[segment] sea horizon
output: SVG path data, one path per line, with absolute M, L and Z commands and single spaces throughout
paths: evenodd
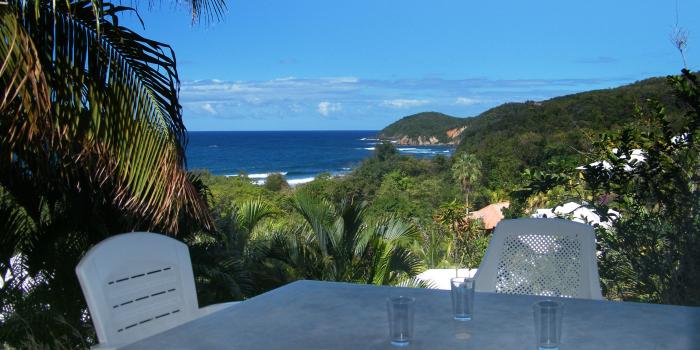
M 223 176 L 237 176 L 244 174 L 260 185 L 270 174 L 277 173 L 283 174 L 291 186 L 309 182 L 322 173 L 328 173 L 334 176 L 342 176 L 347 174 L 373 154 L 374 146 L 382 141 L 376 137 L 379 130 L 288 130 L 266 131 L 188 131 L 188 142 L 186 149 L 188 170 L 205 169 L 214 175 Z M 450 156 L 454 150 L 454 146 L 409 146 L 397 145 L 397 150 L 402 154 L 425 158 L 441 155 Z

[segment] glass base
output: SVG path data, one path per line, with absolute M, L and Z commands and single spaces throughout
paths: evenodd
M 396 340 L 392 340 L 391 343 L 391 345 L 398 347 L 405 347 L 409 345 L 409 341 L 407 340 L 402 340 L 398 341 Z
M 462 315 L 458 316 L 454 316 L 454 319 L 458 321 L 469 321 L 473 318 L 471 316 L 465 315 Z
M 538 350 L 560 350 L 559 347 L 560 346 L 553 346 L 549 347 L 545 346 L 540 346 L 539 345 Z

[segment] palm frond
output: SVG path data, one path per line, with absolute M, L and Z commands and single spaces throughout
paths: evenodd
M 255 199 L 257 200 L 247 201 L 242 204 L 238 211 L 238 226 L 249 234 L 252 233 L 254 227 L 263 219 L 274 214 L 272 207 L 261 199 Z
M 332 233 L 333 217 L 334 211 L 330 203 L 324 200 L 319 201 L 302 192 L 297 192 L 294 198 L 293 204 L 295 208 L 304 219 L 311 229 L 316 240 L 323 255 L 328 255 L 329 251 L 329 247 L 334 245 L 333 241 L 334 237 Z
M 197 22 L 204 19 L 204 22 L 208 22 L 222 18 L 227 8 L 225 0 L 190 0 L 192 22 Z
M 436 289 L 437 287 L 434 281 L 428 281 L 419 279 L 416 277 L 401 277 L 395 285 L 399 287 L 417 288 L 421 288 Z
M 0 185 L 0 227 L 4 228 L 0 232 L 0 278 L 4 278 L 11 269 L 12 265 L 11 260 L 17 255 L 21 248 L 30 244 L 37 230 L 36 224 L 24 208 L 19 205 L 8 191 L 4 187 Z M 16 275 L 13 272 L 9 275 Z
M 419 239 L 419 232 L 414 224 L 395 218 L 388 218 L 381 226 L 381 234 L 384 239 L 391 241 L 400 241 L 409 243 Z
M 9 48 L 13 33 L 29 33 L 40 64 L 34 64 L 34 73 L 27 75 L 40 92 L 43 80 L 47 83 L 52 107 L 48 117 L 48 126 L 32 120 L 33 110 L 21 107 L 0 115 L 0 126 L 22 143 L 1 139 L 3 150 L 16 155 L 16 160 L 12 165 L 15 170 L 37 178 L 55 178 L 79 188 L 95 187 L 111 193 L 115 205 L 141 218 L 152 227 L 161 227 L 169 232 L 177 232 L 178 217 L 183 210 L 207 226 L 211 226 L 206 204 L 191 183 L 185 170 L 184 149 L 186 135 L 178 99 L 179 82 L 174 53 L 168 45 L 147 39 L 118 24 L 119 16 L 130 8 L 100 2 L 82 1 L 53 4 L 41 1 L 36 12 L 16 2 L 11 3 L 21 31 L 3 23 L 4 46 Z M 14 67 L 30 66 L 32 55 L 24 54 L 24 61 L 7 54 Z M 21 106 L 23 95 L 14 83 L 15 99 L 5 104 L 9 106 Z M 11 69 L 9 63 L 0 78 L 11 83 L 17 68 Z M 41 126 L 42 137 L 33 137 L 34 125 Z M 32 162 L 43 157 L 46 161 Z
M 5 143 L 11 146 L 40 137 L 43 129 L 49 126 L 48 112 L 50 108 L 49 89 L 37 51 L 30 35 L 21 25 L 9 6 L 2 6 L 0 10 L 0 50 L 0 115 L 10 116 L 18 114 L 21 109 L 26 119 L 16 118 L 5 121 L 10 125 L 3 127 Z

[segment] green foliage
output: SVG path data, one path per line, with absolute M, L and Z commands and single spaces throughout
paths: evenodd
M 284 199 L 287 195 L 283 192 L 272 191 L 264 186 L 255 185 L 250 179 L 245 176 L 215 176 L 206 171 L 198 170 L 195 174 L 200 177 L 210 193 L 212 198 L 225 198 L 230 202 L 242 203 L 260 198 L 266 199 L 268 203 L 276 210 L 288 209 L 289 205 L 285 203 Z M 215 204 L 210 201 L 210 206 Z
M 482 163 L 482 178 L 485 186 L 492 190 L 512 190 L 520 185 L 520 174 L 527 168 L 547 170 L 550 163 L 566 164 L 573 167 L 581 164 L 581 153 L 591 150 L 593 140 L 598 133 L 616 130 L 634 120 L 634 105 L 649 98 L 660 101 L 671 117 L 681 113 L 673 102 L 671 90 L 662 78 L 652 78 L 617 88 L 592 91 L 559 97 L 540 102 L 508 103 L 491 109 L 473 118 L 456 118 L 435 112 L 422 113 L 404 118 L 392 124 L 380 132 L 380 137 L 397 139 L 407 135 L 414 143 L 420 135 L 424 140 L 434 135 L 443 143 L 447 141 L 445 131 L 459 127 L 466 127 L 458 137 L 461 141 L 456 154 L 466 152 L 475 155 Z
M 415 178 L 426 177 L 434 177 L 445 186 L 446 191 L 453 191 L 449 179 L 445 177 L 449 162 L 443 157 L 436 157 L 432 159 L 419 159 L 414 157 L 399 155 L 394 146 L 388 142 L 381 146 L 386 149 L 380 153 L 375 153 L 375 156 L 364 160 L 361 165 L 346 176 L 339 178 L 334 186 L 331 196 L 333 200 L 338 201 L 347 196 L 359 200 L 373 201 L 381 187 L 385 176 L 393 172 L 398 172 L 401 176 Z
M 274 215 L 274 210 L 265 202 L 261 200 L 244 201 L 239 207 L 225 198 L 216 201 L 212 211 L 215 216 L 216 232 L 212 233 L 198 232 L 184 239 L 190 247 L 190 251 L 200 305 L 206 305 L 234 300 L 240 300 L 254 293 L 255 289 L 254 282 L 250 273 L 251 266 L 246 258 L 248 246 L 254 231 L 263 220 Z
M 445 131 L 456 128 L 466 127 L 458 137 L 461 141 L 456 154 L 464 152 L 473 154 L 481 160 L 484 185 L 492 190 L 512 190 L 520 185 L 520 173 L 528 168 L 547 170 L 550 163 L 567 164 L 571 167 L 581 164 L 581 152 L 590 151 L 595 134 L 616 130 L 632 121 L 636 104 L 649 98 L 660 101 L 670 116 L 677 116 L 680 112 L 673 102 L 671 90 L 662 78 L 652 78 L 618 88 L 592 91 L 559 97 L 540 102 L 508 103 L 491 109 L 473 118 L 457 118 L 434 112 L 428 112 L 406 117 L 390 125 L 380 132 L 380 137 L 394 139 L 408 137 L 414 144 L 419 136 L 425 140 L 434 135 L 443 143 L 450 142 Z
M 433 221 L 420 225 L 419 230 L 421 233 L 421 240 L 414 242 L 412 250 L 419 254 L 428 269 L 437 268 L 446 268 L 454 266 L 454 259 L 450 257 L 450 253 L 451 241 L 453 238 L 451 234 L 447 233 L 443 226 Z
M 215 300 L 225 300 L 224 294 L 229 293 L 229 299 L 247 298 L 298 279 L 314 279 L 368 283 L 421 286 L 413 277 L 431 263 L 426 253 L 431 249 L 436 266 L 455 266 L 445 253 L 466 249 L 464 244 L 457 247 L 451 242 L 451 234 L 446 234 L 432 219 L 433 212 L 442 204 L 460 198 L 459 187 L 452 178 L 449 158 L 419 159 L 399 155 L 394 146 L 388 143 L 348 175 L 336 178 L 324 173 L 311 182 L 282 192 L 274 192 L 253 184 L 243 176 L 229 178 L 213 176 L 205 172 L 198 175 L 209 188 L 218 232 L 236 232 L 241 237 L 240 229 L 230 229 L 231 214 L 251 201 L 263 201 L 274 212 L 255 227 L 256 233 L 248 235 L 243 253 L 227 253 L 238 258 L 228 271 L 204 255 L 203 265 L 197 268 L 205 281 L 219 273 L 228 274 L 229 283 L 214 288 L 222 293 L 214 296 L 200 295 L 202 305 Z M 471 259 L 462 259 L 463 263 L 478 264 Z M 236 286 L 226 290 L 225 285 Z M 468 256 L 465 250 L 460 256 Z
M 406 176 L 397 170 L 384 176 L 380 188 L 374 197 L 368 210 L 368 215 L 375 217 L 389 213 L 405 219 L 411 218 L 423 222 L 429 221 L 433 212 L 440 204 L 453 199 L 459 195 L 457 187 L 438 176 L 421 175 L 412 177 Z
M 479 266 L 489 242 L 487 234 L 483 227 L 483 223 L 479 220 L 469 219 L 466 215 L 466 206 L 458 203 L 457 200 L 441 205 L 435 214 L 434 219 L 438 225 L 438 232 L 442 232 L 443 237 L 451 237 L 451 239 L 447 244 L 447 249 L 445 257 L 451 256 L 452 260 L 452 264 L 455 268 L 464 267 L 474 268 Z M 439 240 L 435 240 L 434 237 L 430 237 L 429 244 L 443 244 Z M 436 249 L 427 245 L 426 250 L 431 252 Z
M 586 163 L 592 163 L 579 172 L 573 169 L 556 173 L 526 172 L 530 183 L 517 193 L 522 202 L 538 196 L 571 196 L 588 203 L 602 217 L 613 221 L 611 228 L 598 227 L 599 257 L 600 274 L 606 296 L 613 299 L 688 305 L 700 305 L 700 196 L 700 146 L 696 140 L 700 132 L 700 87 L 697 76 L 684 69 L 682 75 L 667 78 L 677 100 L 673 114 L 661 102 L 650 99 L 644 107 L 637 106 L 631 113 L 632 122 L 616 131 L 604 134 L 593 144 L 593 151 Z M 620 213 L 619 217 L 609 217 L 608 209 L 614 209 Z M 641 153 L 645 159 L 639 161 L 633 158 Z
M 467 153 L 461 153 L 456 155 L 452 167 L 452 174 L 454 178 L 460 185 L 465 194 L 465 212 L 468 213 L 469 207 L 469 195 L 472 190 L 473 185 L 481 178 L 481 169 L 482 165 L 475 155 Z
M 391 143 L 378 144 L 374 155 L 347 176 L 335 178 L 326 174 L 299 188 L 290 188 L 280 174 L 269 176 L 264 186 L 256 186 L 246 176 L 220 177 L 207 173 L 187 174 L 184 167 L 185 132 L 178 100 L 178 77 L 171 47 L 143 38 L 117 23 L 125 7 L 93 2 L 12 1 L 0 11 L 0 92 L 5 98 L 0 105 L 0 276 L 5 283 L 0 290 L 0 338 L 3 346 L 71 348 L 90 346 L 96 339 L 73 268 L 91 246 L 113 234 L 139 229 L 167 232 L 189 244 L 200 304 L 245 299 L 300 278 L 396 285 L 418 285 L 413 278 L 426 267 L 478 266 L 489 240 L 479 221 L 465 219 L 466 207 L 458 204 L 460 187 L 475 204 L 484 205 L 503 196 L 504 191 L 517 188 L 508 216 L 522 215 L 529 208 L 573 197 L 586 200 L 603 213 L 612 207 L 622 214 L 610 230 L 599 229 L 601 275 L 608 298 L 700 305 L 700 215 L 698 127 L 698 78 L 685 70 L 682 77 L 669 78 L 680 103 L 672 104 L 670 90 L 661 79 L 651 79 L 624 87 L 572 95 L 546 101 L 505 104 L 468 120 L 427 112 L 405 118 L 383 130 L 381 137 L 435 137 L 442 143 L 452 142 L 446 131 L 465 126 L 455 162 L 442 156 L 424 160 L 400 155 Z M 197 16 L 208 7 L 217 15 L 222 8 L 221 0 L 192 0 L 192 13 Z M 593 160 L 608 160 L 612 168 L 589 167 L 582 172 L 573 170 L 593 148 Z M 644 149 L 646 160 L 631 167 L 626 160 L 634 149 Z M 634 109 L 635 103 L 647 97 L 658 101 L 645 108 Z M 611 133 L 595 143 L 590 135 L 605 130 Z
M 601 212 L 607 212 L 608 206 L 619 210 L 621 215 L 610 232 L 602 231 L 601 248 L 603 252 L 600 264 L 605 267 L 601 273 L 608 294 L 620 298 L 673 304 L 700 305 L 700 188 L 700 144 L 696 141 L 700 133 L 700 86 L 697 76 L 684 69 L 682 75 L 667 78 L 674 91 L 683 114 L 671 117 L 659 101 L 650 101 L 646 109 L 639 108 L 636 113 L 637 121 L 617 133 L 606 136 L 596 143 L 600 156 L 610 164 L 609 170 L 602 166 L 588 166 L 584 174 L 586 183 L 596 201 L 594 206 Z M 643 151 L 644 161 L 629 161 L 635 149 Z
M 483 163 L 483 171 L 487 186 L 491 188 L 513 188 L 517 185 L 518 175 L 526 168 L 546 169 L 548 162 L 565 162 L 571 165 L 581 164 L 580 151 L 588 151 L 591 147 L 591 142 L 597 133 L 617 130 L 622 126 L 634 120 L 634 105 L 648 98 L 658 99 L 674 115 L 679 113 L 672 100 L 671 90 L 662 78 L 653 78 L 618 88 L 592 91 L 559 97 L 540 102 L 508 103 L 492 109 L 468 120 L 457 152 L 467 152 L 475 154 Z
M 325 258 L 325 263 L 319 270 L 321 274 L 313 277 L 320 279 L 339 281 L 362 281 L 366 283 L 387 284 L 392 281 L 398 282 L 402 272 L 404 278 L 415 276 L 420 268 L 420 261 L 401 245 L 409 243 L 416 233 L 413 227 L 394 219 L 371 223 L 365 221 L 365 205 L 344 201 L 336 208 L 329 203 L 298 195 L 294 198 L 297 211 L 301 213 L 308 228 L 307 242 L 312 242 L 311 249 Z
M 112 206 L 141 218 L 143 222 L 173 233 L 177 231 L 178 218 L 183 211 L 208 225 L 206 208 L 188 179 L 184 166 L 184 143 L 186 136 L 178 98 L 179 77 L 176 70 L 174 54 L 168 45 L 144 38 L 119 24 L 119 17 L 132 9 L 107 3 L 86 1 L 56 2 L 38 0 L 26 2 L 12 1 L 0 9 L 3 19 L 0 23 L 0 56 L 4 62 L 0 75 L 2 95 L 10 97 L 0 105 L 0 122 L 3 176 L 2 180 L 12 192 L 14 181 L 34 181 L 46 191 L 59 191 L 62 186 L 103 193 Z
M 400 139 L 404 137 L 408 137 L 415 142 L 419 136 L 426 140 L 432 137 L 437 138 L 439 142 L 445 144 L 455 142 L 447 134 L 448 130 L 465 126 L 465 118 L 458 118 L 435 112 L 424 112 L 402 118 L 386 127 L 380 132 L 379 137 L 386 139 Z
M 414 278 L 422 269 L 422 261 L 407 248 L 417 237 L 418 233 L 413 225 L 391 217 L 370 221 L 365 214 L 365 205 L 346 200 L 336 204 L 322 199 L 310 197 L 300 192 L 293 196 L 295 212 L 301 216 L 299 224 L 254 237 L 257 252 L 250 264 L 254 277 L 264 279 L 261 284 L 273 285 L 285 283 L 297 279 L 309 279 L 354 282 L 378 284 L 398 284 Z
M 268 176 L 265 180 L 264 187 L 268 190 L 278 192 L 285 189 L 289 189 L 289 185 L 283 175 L 279 173 L 273 173 Z
M 340 180 L 339 178 L 335 178 L 329 173 L 321 173 L 311 182 L 295 187 L 295 192 L 302 192 L 309 196 L 331 200 L 336 200 L 336 195 L 340 198 L 340 191 L 336 191 L 337 184 Z
M 391 142 L 384 141 L 377 144 L 374 152 L 374 156 L 378 161 L 383 162 L 387 161 L 392 160 L 399 156 L 399 152 Z
M 74 270 L 80 259 L 91 246 L 113 234 L 148 229 L 178 235 L 192 226 L 211 228 L 211 219 L 197 181 L 187 173 L 184 164 L 185 129 L 178 100 L 179 81 L 174 54 L 168 45 L 144 38 L 120 24 L 119 18 L 131 8 L 100 1 L 31 1 L 10 1 L 0 6 L 0 105 L 0 233 L 0 277 L 4 282 L 0 292 L 0 346 L 64 348 L 85 347 L 97 341 Z M 193 0 L 194 15 L 218 1 Z

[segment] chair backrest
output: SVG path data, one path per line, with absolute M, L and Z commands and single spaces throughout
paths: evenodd
M 91 248 L 75 268 L 101 345 L 111 347 L 127 344 L 171 328 L 195 318 L 198 307 L 191 263 L 187 246 L 179 241 L 160 234 L 141 232 L 116 235 L 105 240 Z
M 562 219 L 523 218 L 525 219 L 504 220 L 498 223 L 493 234 L 485 255 L 475 276 L 477 291 L 513 294 L 522 294 L 593 299 L 602 299 L 597 266 L 595 244 L 595 234 L 592 226 Z

